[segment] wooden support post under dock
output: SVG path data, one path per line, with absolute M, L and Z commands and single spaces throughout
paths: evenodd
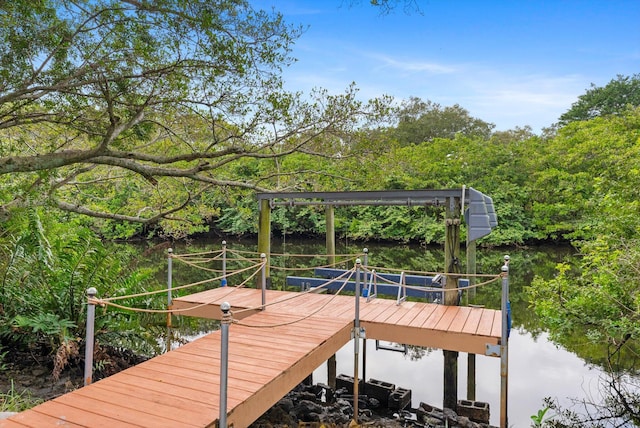
M 460 222 L 461 215 L 460 198 L 454 197 L 450 197 L 446 199 L 445 230 L 445 273 L 460 273 Z M 444 350 L 444 380 L 443 384 L 444 390 L 443 407 L 455 410 L 457 405 L 457 392 L 458 352 L 448 350 Z M 452 275 L 447 275 L 446 279 L 444 297 L 444 304 L 448 306 L 458 306 L 458 293 L 457 289 L 458 285 L 457 277 Z
M 267 258 L 266 272 L 265 270 L 267 288 L 270 288 L 271 283 L 270 272 L 270 262 L 271 258 L 270 256 L 271 240 L 270 242 L 271 234 L 271 211 L 270 200 L 266 199 L 261 199 L 260 204 L 258 238 L 258 253 L 264 253 Z M 257 285 L 261 285 L 260 283 L 261 279 L 257 277 Z

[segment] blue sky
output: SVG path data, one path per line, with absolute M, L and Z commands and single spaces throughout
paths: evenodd
M 603 86 L 619 74 L 630 76 L 640 72 L 640 0 L 537 0 L 485 1 L 457 0 L 416 0 L 421 12 L 403 12 L 404 0 L 398 0 L 399 7 L 390 14 L 383 15 L 366 0 L 251 0 L 254 7 L 270 10 L 272 6 L 284 15 L 288 23 L 309 26 L 293 47 L 293 56 L 299 60 L 286 70 L 284 76 L 288 89 L 308 92 L 315 87 L 325 88 L 334 93 L 342 92 L 351 82 L 355 82 L 364 100 L 388 93 L 398 101 L 414 96 L 446 106 L 459 104 L 476 117 L 495 124 L 498 131 L 529 125 L 536 132 L 554 123 L 592 84 Z

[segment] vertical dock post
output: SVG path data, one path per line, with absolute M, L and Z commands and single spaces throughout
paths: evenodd
M 507 254 L 504 258 L 504 264 L 501 269 L 502 273 L 502 297 L 501 301 L 502 321 L 502 326 L 500 348 L 500 357 L 501 363 L 500 367 L 501 385 L 500 420 L 500 428 L 508 428 L 508 422 L 508 349 L 509 331 L 510 327 L 509 322 L 510 318 L 509 314 L 510 310 L 509 295 L 509 264 L 510 258 Z
M 220 366 L 220 385 L 219 428 L 227 428 L 227 391 L 228 369 L 228 349 L 229 327 L 232 321 L 230 311 L 231 307 L 228 302 L 224 302 L 219 306 L 222 312 L 221 329 L 221 343 Z
M 354 410 L 353 421 L 357 423 L 359 416 L 358 400 L 359 392 L 359 356 L 360 334 L 360 318 L 359 314 L 360 292 L 360 283 L 361 261 L 360 259 L 356 259 L 355 263 L 356 267 L 355 296 L 355 312 L 353 333 L 354 341 L 354 375 L 353 398 L 353 408 Z
M 227 243 L 224 239 L 222 242 L 222 272 L 221 287 L 223 287 L 227 286 L 227 281 L 226 277 L 227 273 Z
M 365 335 L 362 340 L 362 377 L 363 383 L 362 394 L 366 396 L 366 373 L 367 351 L 367 339 Z M 366 268 L 368 265 L 368 260 L 369 250 L 365 247 L 363 250 L 363 266 Z M 364 278 L 362 284 L 363 290 L 369 279 L 369 275 L 365 270 Z M 368 295 L 364 297 L 368 297 Z
M 471 298 L 475 298 L 476 294 L 475 282 L 476 266 L 476 240 L 469 241 L 467 232 L 466 258 L 467 260 L 467 271 L 469 283 L 469 288 L 466 292 L 467 299 Z M 476 401 L 476 355 L 471 353 L 468 354 L 467 373 L 467 400 L 472 401 Z
M 335 225 L 334 206 L 329 204 L 325 205 L 325 217 L 326 229 L 325 233 L 326 237 L 326 250 L 328 257 L 328 262 L 331 266 L 335 265 L 336 244 L 335 239 Z
M 445 222 L 445 264 L 446 280 L 444 288 L 444 304 L 452 306 L 458 305 L 458 276 L 450 273 L 460 273 L 460 239 L 461 209 L 459 197 L 448 197 L 445 203 L 446 207 Z M 447 408 L 455 410 L 457 405 L 458 361 L 458 352 L 452 351 L 444 350 L 444 368 L 443 389 L 444 393 L 443 402 L 443 408 Z
M 84 384 L 84 387 L 92 383 L 93 362 L 94 346 L 95 318 L 95 304 L 93 300 L 97 294 L 97 289 L 91 286 L 86 292 L 88 297 L 87 306 L 86 331 L 85 346 Z
M 270 286 L 270 273 L 269 262 L 271 230 L 271 201 L 268 199 L 261 199 L 260 202 L 259 223 L 258 234 L 258 252 L 267 254 L 267 263 L 265 272 L 267 285 Z
M 327 263 L 331 266 L 335 266 L 336 260 L 335 222 L 334 206 L 328 203 L 325 207 L 325 215 L 326 229 L 325 233 L 326 237 L 326 245 Z M 336 356 L 334 353 L 327 361 L 327 383 L 329 387 L 335 390 L 336 386 L 337 366 Z
M 265 253 L 261 253 L 260 257 L 261 257 L 262 266 L 261 271 L 261 290 L 262 302 L 262 306 L 261 310 L 265 310 L 266 300 L 266 269 L 267 271 L 266 255 Z

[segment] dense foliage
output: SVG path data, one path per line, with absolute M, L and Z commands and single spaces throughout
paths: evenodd
M 46 206 L 99 219 L 93 223 L 113 236 L 127 236 L 156 230 L 179 237 L 202 230 L 204 221 L 221 214 L 215 202 L 230 188 L 259 190 L 270 188 L 269 177 L 259 173 L 239 178 L 234 164 L 246 159 L 278 164 L 278 158 L 298 151 L 330 157 L 349 154 L 348 143 L 358 140 L 354 128 L 364 127 L 386 113 L 388 103 L 379 100 L 366 103 L 356 100 L 356 89 L 351 87 L 336 96 L 320 89 L 305 97 L 282 90 L 281 69 L 291 64 L 290 47 L 301 31 L 284 23 L 280 14 L 253 9 L 248 1 L 118 1 L 19 0 L 2 3 L 0 23 L 0 115 L 0 211 L 6 216 L 14 215 L 13 209 L 29 206 Z M 259 169 L 270 175 L 276 171 L 261 165 Z

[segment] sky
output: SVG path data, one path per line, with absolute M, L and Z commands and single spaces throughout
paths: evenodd
M 302 26 L 306 29 L 293 47 L 292 55 L 298 60 L 284 71 L 285 88 L 309 93 L 312 88 L 325 88 L 331 93 L 342 93 L 353 81 L 359 89 L 359 98 L 366 100 L 386 94 L 393 96 L 398 103 L 412 96 L 446 106 L 459 105 L 469 111 L 472 116 L 495 124 L 498 131 L 530 126 L 537 133 L 556 122 L 592 85 L 604 86 L 618 75 L 630 76 L 640 73 L 640 0 L 503 0 L 414 0 L 419 9 L 404 10 L 405 0 L 398 0 L 396 9 L 385 15 L 368 0 L 251 0 L 255 8 L 280 11 L 289 24 Z

